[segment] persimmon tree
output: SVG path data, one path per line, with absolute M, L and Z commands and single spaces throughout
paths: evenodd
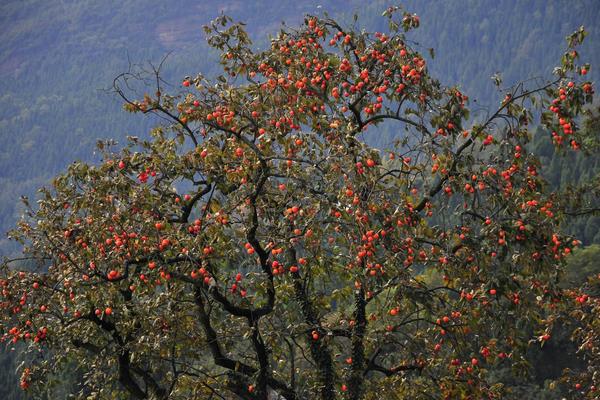
M 390 23 L 387 33 L 372 33 L 344 26 L 328 17 L 307 16 L 302 27 L 279 31 L 265 51 L 255 51 L 242 25 L 222 15 L 207 27 L 208 43 L 220 52 L 224 74 L 211 81 L 200 75 L 184 78 L 180 92 L 167 95 L 158 67 L 145 95 L 136 98 L 128 89 L 140 77 L 131 72 L 119 76 L 113 85 L 129 112 L 155 114 L 165 118 L 146 139 L 132 138 L 123 150 L 101 142 L 102 164 L 75 163 L 52 181 L 34 208 L 26 199 L 27 213 L 11 236 L 24 244 L 24 254 L 35 266 L 21 269 L 9 259 L 2 269 L 1 327 L 4 342 L 22 343 L 31 354 L 22 370 L 22 387 L 32 393 L 65 364 L 76 362 L 83 374 L 81 398 L 185 399 L 189 398 L 256 399 L 500 398 L 503 384 L 489 379 L 488 372 L 499 366 L 525 367 L 525 349 L 551 340 L 551 328 L 565 308 L 560 283 L 564 260 L 579 242 L 561 233 L 560 223 L 574 208 L 549 191 L 539 172 L 542 167 L 528 146 L 538 116 L 551 133 L 557 151 L 575 151 L 590 141 L 579 125 L 585 106 L 592 101 L 593 88 L 575 48 L 586 35 L 581 29 L 569 37 L 569 46 L 552 79 L 531 81 L 508 88 L 496 111 L 470 118 L 467 97 L 456 87 L 445 87 L 429 74 L 426 60 L 404 35 L 419 24 L 419 17 L 391 7 L 384 14 Z M 367 145 L 385 130 L 393 130 L 396 141 L 383 149 Z

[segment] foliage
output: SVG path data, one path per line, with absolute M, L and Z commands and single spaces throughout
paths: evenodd
M 574 210 L 540 178 L 529 130 L 539 109 L 559 151 L 586 149 L 590 132 L 579 128 L 581 111 L 592 101 L 593 89 L 574 49 L 585 33 L 576 31 L 554 79 L 537 85 L 517 84 L 507 92 L 498 110 L 483 121 L 469 119 L 468 98 L 455 87 L 445 87 L 430 75 L 426 61 L 404 34 L 420 25 L 418 16 L 391 7 L 385 14 L 390 28 L 383 34 L 343 27 L 332 18 L 307 16 L 303 27 L 282 29 L 265 52 L 255 51 L 243 27 L 223 15 L 206 28 L 209 44 L 220 52 L 224 74 L 211 81 L 200 74 L 183 79 L 181 93 L 167 94 L 158 67 L 149 76 L 156 85 L 140 98 L 131 98 L 127 89 L 143 76 L 131 71 L 116 78 L 114 86 L 129 112 L 157 115 L 171 122 L 154 128 L 150 140 L 131 137 L 128 147 L 116 152 L 109 142 L 99 143 L 103 164 L 73 163 L 44 193 L 36 208 L 25 202 L 28 212 L 12 235 L 36 264 L 29 269 L 3 268 L 2 326 L 5 340 L 24 342 L 32 355 L 22 373 L 21 387 L 34 392 L 47 383 L 52 372 L 76 361 L 84 373 L 79 394 L 82 398 L 185 398 L 217 395 L 226 398 L 338 398 L 498 398 L 504 389 L 488 372 L 505 365 L 524 371 L 529 344 L 546 344 L 563 311 L 574 312 L 560 284 L 566 260 L 578 241 L 560 232 L 561 221 Z M 378 124 L 403 129 L 394 146 L 384 152 L 365 143 Z M 579 331 L 584 338 L 598 327 L 592 324 Z
M 23 209 L 13 199 L 21 195 L 35 196 L 37 188 L 48 183 L 73 160 L 98 161 L 93 152 L 97 138 L 111 138 L 125 143 L 126 134 L 144 137 L 154 122 L 148 119 L 127 116 L 120 112 L 120 104 L 106 91 L 115 75 L 128 69 L 128 63 L 157 62 L 166 54 L 170 54 L 162 75 L 168 82 L 176 82 L 192 68 L 203 71 L 208 77 L 217 74 L 215 56 L 202 39 L 201 25 L 223 11 L 248 24 L 249 34 L 263 47 L 268 33 L 276 31 L 283 20 L 295 25 L 306 12 L 315 12 L 315 2 L 303 0 L 273 2 L 261 0 L 250 2 L 205 0 L 201 1 L 175 0 L 149 3 L 141 0 L 122 0 L 118 2 L 78 1 L 5 0 L 0 5 L 3 30 L 0 45 L 0 179 L 3 189 L 0 193 L 0 254 L 13 255 L 19 249 L 4 238 L 4 233 L 16 223 Z M 498 94 L 489 76 L 500 72 L 506 87 L 526 78 L 534 78 L 551 72 L 551 67 L 561 54 L 563 36 L 584 24 L 591 34 L 582 49 L 594 66 L 600 61 L 600 8 L 595 0 L 565 2 L 498 0 L 448 0 L 441 2 L 406 0 L 406 6 L 422 17 L 424 28 L 417 31 L 412 38 L 424 46 L 436 48 L 432 72 L 445 84 L 461 83 L 461 91 L 474 99 L 472 110 L 475 115 L 483 116 L 497 104 Z M 381 11 L 390 2 L 378 0 L 372 2 L 327 0 L 318 9 L 351 23 L 353 10 L 361 13 L 360 27 L 371 31 L 385 29 L 380 18 Z M 382 149 L 395 138 L 396 131 L 382 129 L 382 133 L 368 138 L 370 144 Z M 597 79 L 593 68 L 588 74 L 591 80 Z M 423 48 L 424 57 L 429 58 L 427 49 Z

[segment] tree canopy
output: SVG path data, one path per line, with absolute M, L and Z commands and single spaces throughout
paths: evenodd
M 21 387 L 31 392 L 48 383 L 53 372 L 74 363 L 82 374 L 79 396 L 85 398 L 183 399 L 188 398 L 257 399 L 502 398 L 506 389 L 490 372 L 503 366 L 525 369 L 527 348 L 550 342 L 556 324 L 577 319 L 575 338 L 586 344 L 582 362 L 589 362 L 589 369 L 567 371 L 564 381 L 568 391 L 591 398 L 596 394 L 598 357 L 597 276 L 576 289 L 561 287 L 567 259 L 580 242 L 562 230 L 560 222 L 574 214 L 595 212 L 592 188 L 584 186 L 567 194 L 553 193 L 538 171 L 544 167 L 531 148 L 538 119 L 552 134 L 553 151 L 561 153 L 595 149 L 597 137 L 582 123 L 595 89 L 585 77 L 591 66 L 580 62 L 577 47 L 586 37 L 583 28 L 568 36 L 568 46 L 552 77 L 524 82 L 508 88 L 497 110 L 484 118 L 470 118 L 467 97 L 456 87 L 446 87 L 430 74 L 424 56 L 411 44 L 409 31 L 419 26 L 419 17 L 392 6 L 383 13 L 390 27 L 383 33 L 342 26 L 330 17 L 307 16 L 302 27 L 281 29 L 265 51 L 255 51 L 243 26 L 222 15 L 206 27 L 209 45 L 220 52 L 223 74 L 212 81 L 199 74 L 184 78 L 179 93 L 166 93 L 159 64 L 147 75 L 132 70 L 115 78 L 114 87 L 129 112 L 159 115 L 165 122 L 153 128 L 150 139 L 130 137 L 128 147 L 118 150 L 109 141 L 98 143 L 104 160 L 98 165 L 76 162 L 54 180 L 35 207 L 25 200 L 29 212 L 10 235 L 23 245 L 29 268 L 16 269 L 10 259 L 3 265 L 0 327 L 4 340 L 23 341 L 32 356 L 22 371 Z M 401 132 L 388 150 L 368 146 L 369 135 L 377 135 L 382 125 Z

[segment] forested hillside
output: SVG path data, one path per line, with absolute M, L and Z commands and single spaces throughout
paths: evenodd
M 5 232 L 13 226 L 20 212 L 18 199 L 22 194 L 34 198 L 36 190 L 75 159 L 93 160 L 95 143 L 101 138 L 113 138 L 120 142 L 128 135 L 145 136 L 155 121 L 143 116 L 126 114 L 119 99 L 111 90 L 113 77 L 137 64 L 159 64 L 165 56 L 164 77 L 176 89 L 182 77 L 200 72 L 209 76 L 216 73 L 216 57 L 205 44 L 202 26 L 223 12 L 245 22 L 258 48 L 267 44 L 267 33 L 274 32 L 283 20 L 289 25 L 297 24 L 301 15 L 327 12 L 352 25 L 354 12 L 361 13 L 361 23 L 372 29 L 384 29 L 378 17 L 390 2 L 377 0 L 366 3 L 358 0 L 304 1 L 185 0 L 161 1 L 6 0 L 0 4 L 0 204 L 0 231 Z M 446 84 L 456 84 L 471 98 L 471 110 L 482 116 L 503 97 L 489 77 L 499 72 L 503 79 L 502 87 L 510 86 L 520 79 L 548 77 L 564 49 L 564 37 L 582 24 L 590 33 L 581 51 L 584 59 L 594 66 L 589 74 L 591 80 L 597 80 L 600 63 L 600 3 L 596 0 L 446 0 L 412 0 L 399 3 L 421 17 L 421 27 L 413 36 L 425 54 L 436 57 L 431 72 Z M 561 158 L 548 151 L 541 160 L 548 170 L 543 172 L 557 189 L 597 172 L 600 165 L 598 158 L 584 161 L 576 156 Z M 600 243 L 600 216 L 579 219 L 571 228 L 585 244 Z M 21 398 L 16 379 L 10 372 L 16 362 L 9 358 L 3 362 L 0 378 L 0 398 Z M 0 236 L 0 256 L 14 253 L 16 247 Z M 384 146 L 393 137 L 394 132 L 379 132 L 373 142 Z M 536 146 L 550 149 L 550 136 L 540 130 Z M 599 257 L 595 246 L 585 257 Z

